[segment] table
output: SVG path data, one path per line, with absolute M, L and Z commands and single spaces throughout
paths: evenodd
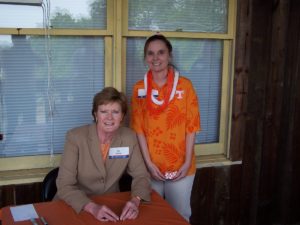
M 78 214 L 68 205 L 63 200 L 54 200 L 56 201 L 37 203 L 33 204 L 39 216 L 43 216 L 47 221 L 49 225 L 99 225 L 103 224 L 108 225 L 114 224 L 115 225 L 177 225 L 189 225 L 189 223 L 158 194 L 154 190 L 151 194 L 151 203 L 141 203 L 139 210 L 140 210 L 138 218 L 134 220 L 130 220 L 114 222 L 102 222 L 97 220 L 90 214 L 83 211 Z M 121 192 L 93 197 L 94 201 L 108 206 L 116 213 L 120 215 L 125 202 L 130 198 L 130 192 Z M 32 225 L 31 221 L 26 221 L 14 222 L 10 211 L 10 207 L 4 207 L 2 210 L 2 225 Z M 41 221 L 37 219 L 39 225 L 42 225 Z

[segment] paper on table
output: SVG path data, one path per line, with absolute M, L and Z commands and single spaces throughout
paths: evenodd
M 26 220 L 30 220 L 32 218 L 38 218 L 38 215 L 33 205 L 34 204 L 26 204 L 28 205 L 24 205 L 12 207 L 10 208 L 13 218 L 15 222 Z

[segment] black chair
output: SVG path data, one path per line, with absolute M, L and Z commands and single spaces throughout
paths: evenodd
M 58 167 L 53 169 L 45 176 L 45 177 L 42 183 L 42 187 L 41 200 L 44 201 L 51 201 L 55 195 L 57 191 L 56 180 L 58 173 L 59 169 Z M 122 176 L 119 182 L 120 191 L 122 192 L 131 190 L 131 186 L 132 178 L 130 175 L 125 172 Z
M 51 201 L 55 195 L 57 191 L 56 183 L 56 179 L 58 174 L 59 169 L 58 167 L 53 169 L 45 176 L 45 177 L 42 183 L 42 187 L 41 198 L 42 201 Z
M 131 191 L 131 188 L 132 178 L 126 171 L 121 177 L 119 181 L 119 185 L 120 191 L 121 192 Z

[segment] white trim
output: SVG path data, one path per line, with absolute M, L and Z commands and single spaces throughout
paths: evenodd
M 240 161 L 235 161 L 225 160 L 227 161 L 215 162 L 205 162 L 199 163 L 199 161 L 196 165 L 196 168 L 201 169 L 199 168 L 214 167 L 221 167 L 226 166 L 237 165 L 242 164 L 242 163 L 241 159 Z
M 0 0 L 0 4 L 12 4 L 27 5 L 32 5 L 41 6 L 43 2 L 42 0 Z

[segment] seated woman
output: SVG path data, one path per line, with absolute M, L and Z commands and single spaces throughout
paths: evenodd
M 95 95 L 93 101 L 92 113 L 95 123 L 72 129 L 67 133 L 63 155 L 60 163 L 59 172 L 57 180 L 57 193 L 55 197 L 63 200 L 72 207 L 78 213 L 82 210 L 89 212 L 96 218 L 101 221 L 116 221 L 137 218 L 139 212 L 138 208 L 141 200 L 150 201 L 150 194 L 151 190 L 150 181 L 150 177 L 145 166 L 140 150 L 136 135 L 130 128 L 122 127 L 121 124 L 127 111 L 127 103 L 125 95 L 112 87 L 107 87 Z M 132 177 L 131 197 L 125 205 L 120 216 L 116 215 L 113 211 L 106 206 L 97 204 L 91 200 L 89 196 L 115 192 L 119 192 L 119 186 L 118 182 L 122 175 L 126 170 Z

